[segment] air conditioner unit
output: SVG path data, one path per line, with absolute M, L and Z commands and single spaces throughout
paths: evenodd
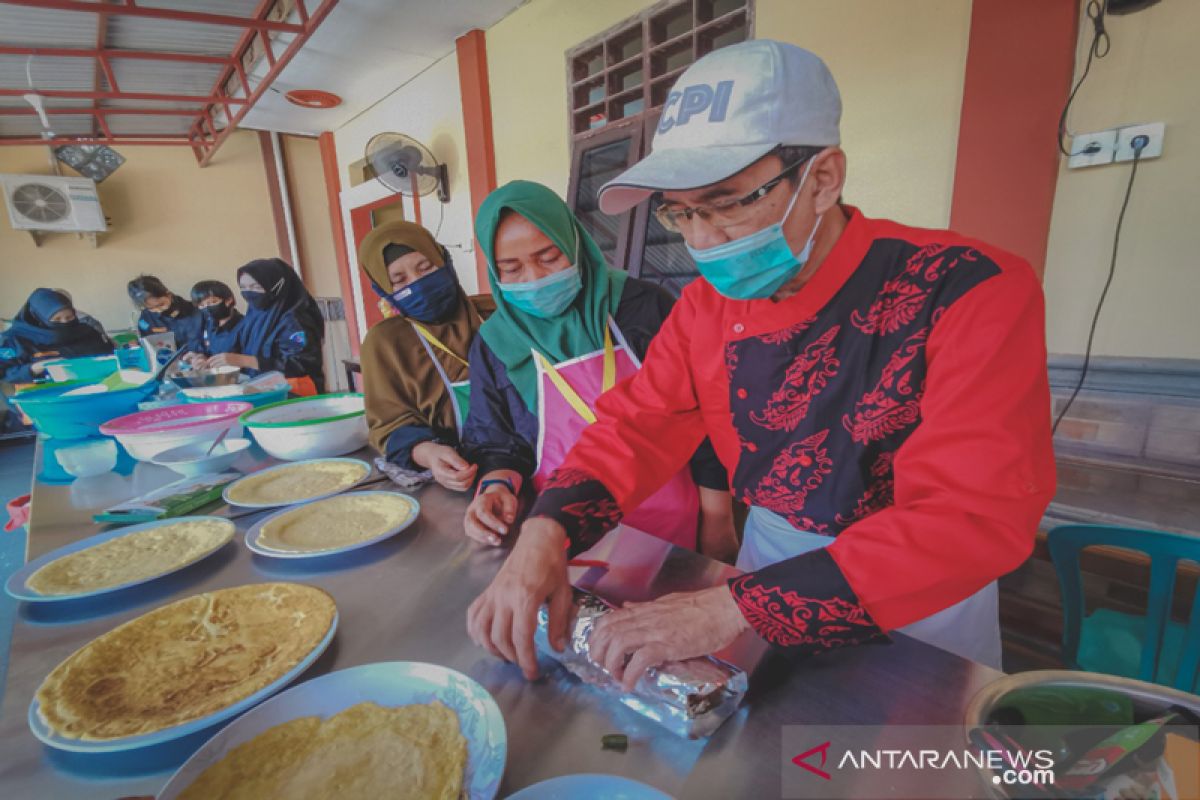
M 3 174 L 0 178 L 8 208 L 10 223 L 14 229 L 44 232 L 105 232 L 107 228 L 94 181 L 88 178 L 33 175 Z

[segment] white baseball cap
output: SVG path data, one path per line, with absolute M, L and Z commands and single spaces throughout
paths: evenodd
M 781 145 L 831 146 L 840 144 L 841 99 L 835 82 L 825 63 L 811 52 L 794 45 L 772 40 L 753 40 L 715 50 L 694 63 L 678 79 L 669 93 L 652 144 L 652 153 L 601 188 L 599 195 L 600 209 L 609 215 L 624 212 L 657 191 L 694 189 L 729 178 Z

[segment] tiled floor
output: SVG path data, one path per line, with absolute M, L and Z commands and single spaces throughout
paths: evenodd
M 16 442 L 0 442 L 0 507 L 11 499 L 30 492 L 34 446 L 31 440 Z M 7 580 L 10 574 L 23 565 L 24 560 L 26 532 L 23 528 L 8 534 L 2 530 L 8 516 L 0 510 L 0 586 Z M 4 691 L 12 626 L 16 611 L 16 602 L 0 590 L 0 699 Z

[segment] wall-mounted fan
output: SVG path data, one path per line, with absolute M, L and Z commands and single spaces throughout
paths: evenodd
M 445 165 L 437 161 L 428 148 L 413 138 L 403 134 L 384 132 L 376 135 L 369 140 L 365 149 L 365 157 L 376 178 L 390 190 L 408 196 L 423 196 L 436 191 L 438 199 L 444 203 L 449 201 L 448 173 Z

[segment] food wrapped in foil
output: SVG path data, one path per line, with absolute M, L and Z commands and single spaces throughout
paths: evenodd
M 562 664 L 568 671 L 634 710 L 658 722 L 677 734 L 691 738 L 710 736 L 739 706 L 748 686 L 747 677 L 742 670 L 716 658 L 708 656 L 667 663 L 647 671 L 632 692 L 627 693 L 604 667 L 593 662 L 590 656 L 590 640 L 597 621 L 614 608 L 594 595 L 575 590 L 576 617 L 569 630 L 569 641 L 562 652 L 554 651 L 547 638 L 548 610 L 544 605 L 538 614 L 538 628 L 535 640 L 540 651 Z

